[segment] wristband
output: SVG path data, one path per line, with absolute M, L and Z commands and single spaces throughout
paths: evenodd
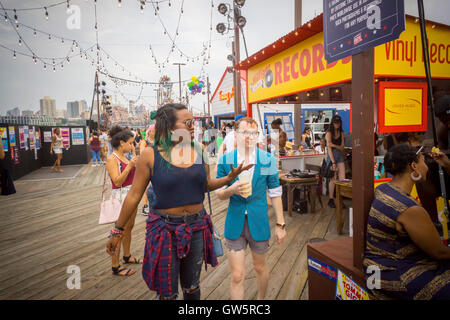
M 123 231 L 118 230 L 114 228 L 110 231 L 110 232 L 108 236 L 108 238 L 115 237 L 120 237 L 123 233 Z
M 116 223 L 114 226 L 115 230 L 116 229 L 123 232 L 124 230 L 125 229 L 118 226 L 117 225 Z
M 285 223 L 281 224 L 279 223 L 275 224 L 283 230 L 285 229 L 286 225 Z

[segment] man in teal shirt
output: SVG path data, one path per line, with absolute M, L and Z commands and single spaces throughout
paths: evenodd
M 217 178 L 227 176 L 231 169 L 231 164 L 235 167 L 242 163 L 245 165 L 254 164 L 252 168 L 241 174 L 240 180 L 236 179 L 232 184 L 216 191 L 220 200 L 229 200 L 229 204 L 225 224 L 226 247 L 228 248 L 228 259 L 231 270 L 231 282 L 230 293 L 231 299 L 244 300 L 245 256 L 245 249 L 249 244 L 252 254 L 254 269 L 257 275 L 258 291 L 258 300 L 265 298 L 269 277 L 269 272 L 266 263 L 266 254 L 269 248 L 270 230 L 267 200 L 267 189 L 276 215 L 277 226 L 275 231 L 276 241 L 279 245 L 283 241 L 286 235 L 281 196 L 282 192 L 278 177 L 277 164 L 275 159 L 271 154 L 261 150 L 256 147 L 259 133 L 257 124 L 252 118 L 241 118 L 236 125 L 237 148 L 225 154 L 220 158 L 217 169 Z M 246 180 L 252 183 L 243 183 L 246 174 Z

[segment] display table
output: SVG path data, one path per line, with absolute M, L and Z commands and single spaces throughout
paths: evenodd
M 305 154 L 289 156 L 280 156 L 279 159 L 281 163 L 281 169 L 286 171 L 290 171 L 296 169 L 303 171 L 305 170 L 307 165 L 315 166 L 316 167 L 320 167 L 324 158 L 324 154 L 310 153 L 312 154 Z
M 337 228 L 337 232 L 338 234 L 342 234 L 342 228 L 343 224 L 342 215 L 342 208 L 343 200 L 342 198 L 344 197 L 352 199 L 352 181 L 336 181 L 335 186 L 336 184 L 336 200 Z
M 298 187 L 308 187 L 308 200 L 309 198 L 311 212 L 315 212 L 316 192 L 312 192 L 312 197 L 311 194 L 311 187 L 318 185 L 319 181 L 319 177 L 307 178 L 289 178 L 285 177 L 288 172 L 283 171 L 279 173 L 280 184 L 287 186 L 287 190 L 288 212 L 289 216 L 292 216 L 293 198 L 294 189 Z

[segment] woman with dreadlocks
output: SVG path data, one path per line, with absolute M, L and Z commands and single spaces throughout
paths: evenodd
M 185 300 L 200 300 L 200 290 L 199 281 L 203 260 L 213 266 L 217 265 L 217 258 L 212 245 L 212 224 L 210 216 L 203 207 L 204 194 L 207 189 L 214 190 L 229 184 L 244 170 L 250 169 L 251 165 L 244 167 L 242 163 L 238 168 L 233 168 L 228 175 L 220 179 L 211 179 L 205 152 L 200 144 L 194 141 L 194 120 L 192 115 L 183 104 L 167 104 L 157 110 L 154 146 L 143 150 L 137 163 L 135 180 L 123 204 L 121 212 L 107 245 L 108 254 L 114 254 L 123 228 L 136 209 L 146 188 L 151 180 L 157 200 L 147 218 L 146 239 L 143 268 L 143 277 L 150 290 L 157 291 L 157 298 L 164 300 L 178 298 L 178 279 L 179 277 Z

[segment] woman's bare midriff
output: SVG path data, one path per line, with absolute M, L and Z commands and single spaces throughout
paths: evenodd
M 203 204 L 199 203 L 200 204 L 191 204 L 174 208 L 164 209 L 155 209 L 159 212 L 175 216 L 180 216 L 198 213 L 200 211 L 203 209 Z

